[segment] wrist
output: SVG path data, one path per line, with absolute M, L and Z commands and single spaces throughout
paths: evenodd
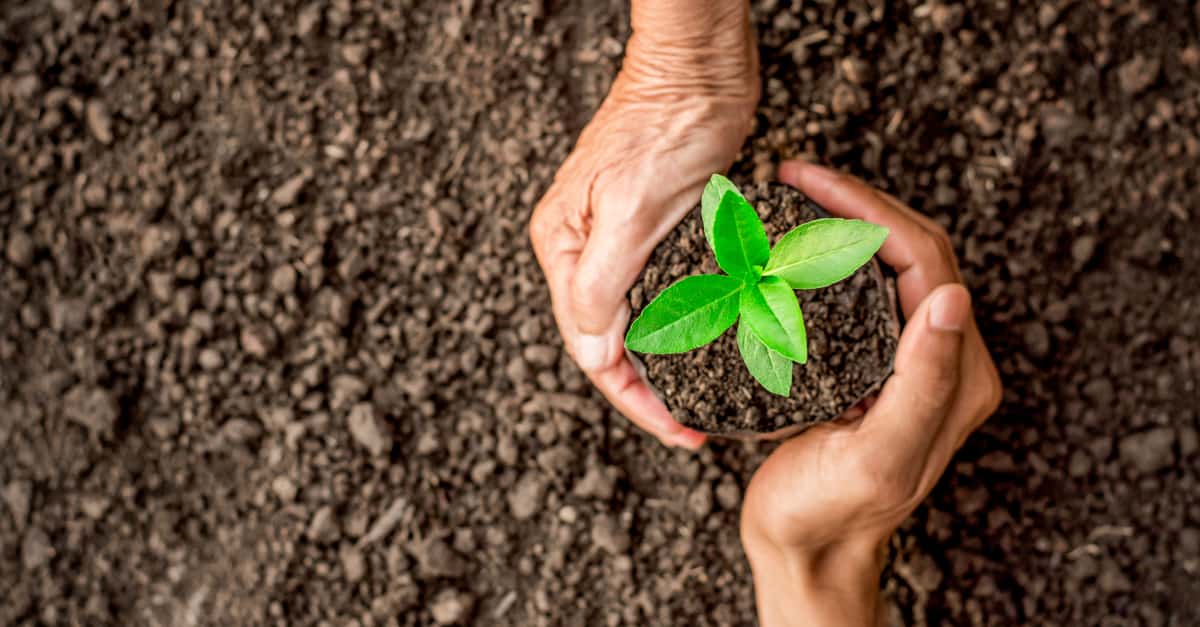
M 659 88 L 681 87 L 694 94 L 698 88 L 716 95 L 733 96 L 756 102 L 759 94 L 758 55 L 750 20 L 748 3 L 743 0 L 635 0 L 632 4 L 632 29 L 621 74 L 635 83 L 652 84 Z
M 877 625 L 880 617 L 879 584 L 883 563 L 882 545 L 875 542 L 847 542 L 818 549 L 786 547 L 743 539 L 745 550 L 752 569 L 760 623 L 765 627 L 789 627 L 793 625 L 809 625 L 817 627 L 863 627 Z

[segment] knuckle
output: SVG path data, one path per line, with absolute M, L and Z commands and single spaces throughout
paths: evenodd
M 528 235 L 533 246 L 536 252 L 542 250 L 545 243 L 549 236 L 551 228 L 551 224 L 547 205 L 544 203 L 538 205 L 535 209 L 530 219 L 528 227 Z
M 585 273 L 576 275 L 571 284 L 570 296 L 573 307 L 577 310 L 588 311 L 598 308 L 602 303 L 601 293 L 603 277 Z
M 953 259 L 953 244 L 947 232 L 943 227 L 936 223 L 932 223 L 925 229 L 928 235 L 931 247 L 943 255 L 948 255 Z
M 994 369 L 990 369 L 981 394 L 981 405 L 979 413 L 983 417 L 989 416 L 999 409 L 1003 399 L 1003 388 L 1002 383 L 998 375 Z
M 919 231 L 917 245 L 926 258 L 931 258 L 941 255 L 942 251 L 941 245 L 936 234 L 928 228 L 921 228 Z
M 853 464 L 854 472 L 850 488 L 857 502 L 867 504 L 883 505 L 907 502 L 916 491 L 916 486 L 910 479 L 907 473 L 893 468 L 877 455 L 859 453 L 855 455 Z
M 958 386 L 958 378 L 951 373 L 943 371 L 929 380 L 926 387 L 916 394 L 916 400 L 921 409 L 928 411 L 936 411 L 948 405 Z

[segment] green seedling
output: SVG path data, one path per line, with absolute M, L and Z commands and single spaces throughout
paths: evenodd
M 807 333 L 795 290 L 824 288 L 850 276 L 879 250 L 887 236 L 888 229 L 859 220 L 826 218 L 810 221 L 789 231 L 771 247 L 758 213 L 726 177 L 714 173 L 703 192 L 701 206 L 704 233 L 724 274 L 705 274 L 686 277 L 663 290 L 643 310 L 627 332 L 624 345 L 631 351 L 654 354 L 674 354 L 693 350 L 714 341 L 740 319 L 736 344 L 750 374 L 770 392 L 789 397 L 794 364 L 807 362 Z

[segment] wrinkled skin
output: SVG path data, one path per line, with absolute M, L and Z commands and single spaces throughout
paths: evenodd
M 646 3 L 634 3 L 633 34 L 627 46 L 625 62 L 609 93 L 532 215 L 530 231 L 535 252 L 549 285 L 555 318 L 569 353 L 597 387 L 619 411 L 667 445 L 699 448 L 705 436 L 678 424 L 639 375 L 622 347 L 630 312 L 627 295 L 654 248 L 695 205 L 710 175 L 727 170 L 749 131 L 759 92 L 757 57 L 744 3 L 722 2 L 706 15 L 687 13 L 687 20 L 671 14 L 672 2 L 662 2 L 647 10 Z
M 878 255 L 896 270 L 901 306 L 907 321 L 897 351 L 894 373 L 865 413 L 814 427 L 780 445 L 758 469 L 747 489 L 742 516 L 742 540 L 754 572 L 762 625 L 864 625 L 878 619 L 877 597 L 884 545 L 897 528 L 928 495 L 965 439 L 996 409 L 1002 395 L 999 377 L 972 316 L 969 293 L 964 289 L 951 243 L 940 225 L 852 177 L 809 164 L 792 162 L 781 165 L 780 176 L 837 216 L 862 219 L 890 228 L 890 235 Z

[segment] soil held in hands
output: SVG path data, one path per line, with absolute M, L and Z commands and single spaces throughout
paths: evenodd
M 638 355 L 645 365 L 648 379 L 677 420 L 689 427 L 714 434 L 767 433 L 796 425 L 805 426 L 831 420 L 877 389 L 891 371 L 897 343 L 894 290 L 874 262 L 861 267 L 854 275 L 825 289 L 797 291 L 807 328 L 809 361 L 795 366 L 790 398 L 769 393 L 748 372 L 736 344 L 736 324 L 715 341 L 694 351 L 672 355 Z M 635 315 L 666 287 L 688 275 L 720 272 L 703 234 L 700 212 L 696 209 L 655 249 L 640 280 L 630 292 Z M 822 216 L 799 191 L 786 185 L 766 183 L 742 190 L 761 216 L 772 244 L 793 227 Z

